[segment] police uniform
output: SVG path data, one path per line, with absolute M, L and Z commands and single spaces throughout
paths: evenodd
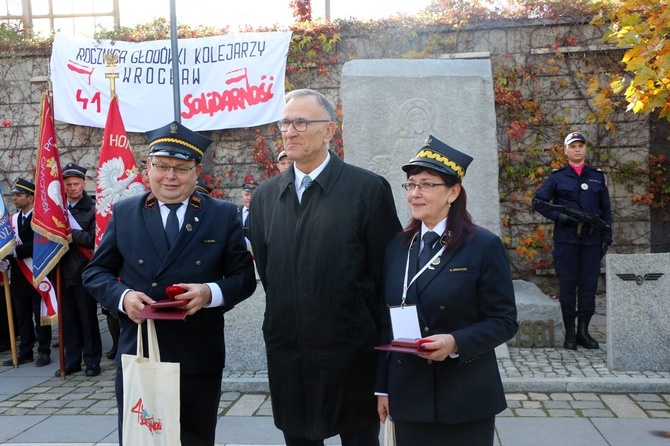
M 559 211 L 535 202 L 535 210 L 555 222 L 554 231 L 554 267 L 559 280 L 560 292 L 559 296 L 566 333 L 566 348 L 571 348 L 568 334 L 574 333 L 575 318 L 578 318 L 577 343 L 580 339 L 579 333 L 588 335 L 587 327 L 595 310 L 595 298 L 600 270 L 600 260 L 612 240 L 610 199 L 605 177 L 601 170 L 585 164 L 580 175 L 569 165 L 553 171 L 534 195 L 537 200 L 574 208 L 600 218 L 606 222 L 609 228 L 601 229 L 588 224 L 579 225 Z M 565 146 L 576 140 L 585 142 L 584 136 L 576 132 L 567 136 Z M 586 348 L 598 348 L 597 342 L 593 339 Z
M 168 299 L 165 287 L 180 283 L 207 284 L 212 291 L 212 302 L 182 321 L 156 320 L 155 324 L 162 361 L 180 363 L 180 403 L 181 445 L 214 445 L 222 373 L 225 361 L 224 326 L 224 313 L 252 294 L 256 286 L 253 263 L 244 241 L 242 229 L 234 204 L 195 192 L 195 184 L 194 189 L 182 203 L 183 217 L 179 217 L 176 237 L 168 247 L 170 216 L 164 224 L 161 214 L 161 205 L 153 192 L 128 198 L 117 203 L 102 242 L 84 273 L 84 283 L 98 301 L 119 318 L 121 329 L 117 358 L 116 393 L 118 407 L 123 408 L 123 375 L 121 355 L 136 353 L 137 327 L 123 309 L 122 299 L 131 290 L 143 293 L 157 301 Z M 166 157 L 200 163 L 203 153 L 213 141 L 174 122 L 146 134 L 150 149 L 149 156 Z M 123 410 L 119 410 L 119 436 L 122 432 Z

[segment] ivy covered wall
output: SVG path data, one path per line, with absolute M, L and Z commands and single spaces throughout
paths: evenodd
M 564 135 L 576 129 L 587 135 L 590 145 L 589 163 L 603 169 L 608 179 L 613 202 L 614 242 L 610 252 L 625 253 L 653 251 L 668 244 L 663 235 L 652 237 L 652 227 L 668 224 L 664 204 L 658 205 L 655 178 L 667 178 L 668 164 L 657 144 L 652 144 L 652 128 L 648 117 L 617 110 L 606 116 L 593 106 L 594 80 L 619 69 L 622 52 L 602 43 L 603 30 L 581 21 L 536 21 L 494 22 L 460 26 L 406 24 L 397 21 L 368 23 L 344 22 L 316 26 L 296 24 L 293 28 L 293 41 L 288 55 L 287 90 L 308 87 L 322 91 L 337 104 L 341 119 L 339 82 L 343 64 L 352 59 L 451 57 L 488 57 L 492 60 L 495 93 L 500 171 L 500 195 L 503 236 L 516 277 L 536 282 L 549 293 L 555 281 L 551 275 L 551 225 L 531 209 L 530 204 L 534 191 L 552 169 L 563 165 L 561 145 Z M 49 45 L 41 45 L 29 52 L 13 51 L 0 56 L 0 179 L 8 206 L 9 185 L 18 176 L 33 178 L 35 149 L 39 120 L 39 97 L 46 85 Z M 251 175 L 260 181 L 275 174 L 274 160 L 281 147 L 280 136 L 274 125 L 205 133 L 215 141 L 204 160 L 206 180 L 228 199 L 239 202 L 240 188 L 246 176 Z M 102 135 L 102 130 L 56 123 L 62 164 L 72 161 L 89 168 L 88 191 L 95 191 L 94 177 Z M 148 150 L 142 134 L 129 134 L 131 144 L 138 158 Z M 341 129 L 332 142 L 333 149 L 346 159 L 346 147 L 342 147 Z M 655 126 L 654 141 L 667 141 L 667 127 Z

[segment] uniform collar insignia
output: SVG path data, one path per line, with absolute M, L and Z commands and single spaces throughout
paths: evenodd
M 151 209 L 156 206 L 157 200 L 154 194 L 152 193 L 150 193 L 147 197 L 145 202 L 145 206 L 147 209 Z
M 193 194 L 190 199 L 189 204 L 193 209 L 197 209 L 196 210 L 201 208 L 202 201 L 201 198 L 194 194 Z
M 419 239 L 419 233 L 417 233 L 412 239 L 411 243 L 410 244 L 410 249 L 411 249 L 415 246 Z

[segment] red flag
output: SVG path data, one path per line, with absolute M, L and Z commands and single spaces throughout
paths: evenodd
M 32 266 L 33 284 L 41 293 L 44 299 L 42 307 L 46 314 L 42 314 L 43 321 L 55 322 L 55 314 L 57 310 L 57 304 L 55 300 L 55 294 L 51 292 L 52 288 L 46 276 L 55 266 L 68 249 L 71 241 L 71 232 L 68 215 L 64 205 L 66 198 L 62 180 L 59 154 L 56 141 L 52 107 L 48 93 L 44 93 L 42 102 L 41 121 L 37 153 L 37 157 L 35 201 L 32 225 L 34 232 Z
M 110 104 L 103 137 L 98 168 L 96 187 L 96 230 L 95 247 L 99 246 L 112 213 L 113 204 L 122 199 L 145 192 L 140 173 L 131 149 L 123 121 L 119 109 L 117 96 L 113 95 Z

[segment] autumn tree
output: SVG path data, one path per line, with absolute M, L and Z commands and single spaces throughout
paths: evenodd
M 608 85 L 594 84 L 594 89 L 601 88 L 595 98 L 596 105 L 607 111 L 613 108 L 612 98 L 615 94 L 623 92 L 629 109 L 636 113 L 649 114 L 655 110 L 659 110 L 659 117 L 670 121 L 670 97 L 668 93 L 670 84 L 670 41 L 667 37 L 670 32 L 670 11 L 668 0 L 627 0 L 623 1 L 599 0 L 595 2 L 595 10 L 599 13 L 592 22 L 595 25 L 609 25 L 609 30 L 605 37 L 606 41 L 613 43 L 626 50 L 622 62 L 626 74 L 613 74 Z

